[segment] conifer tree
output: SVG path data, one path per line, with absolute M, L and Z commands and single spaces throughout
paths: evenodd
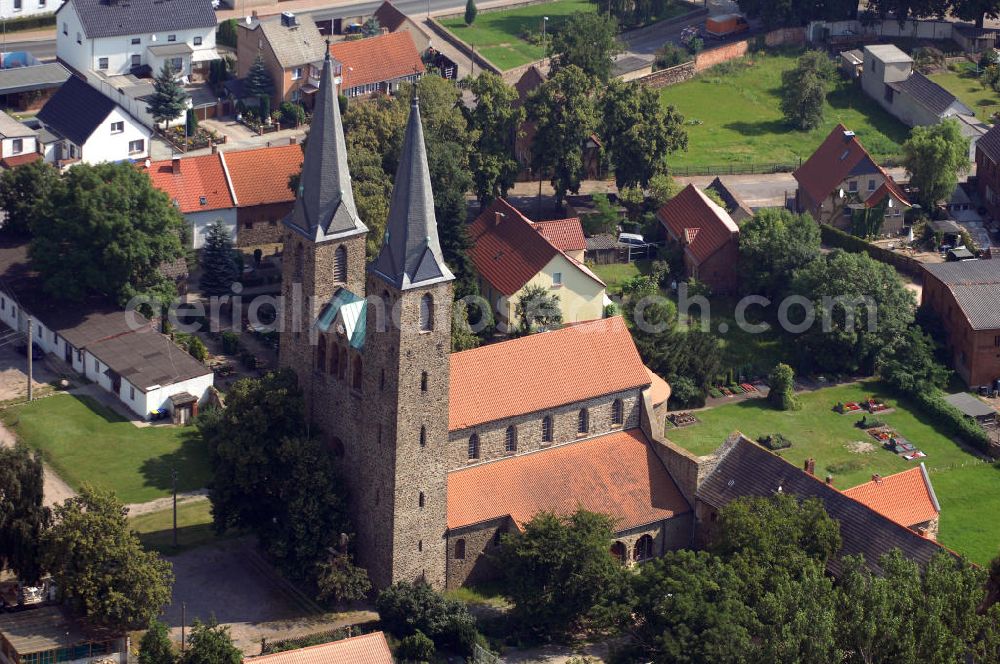
M 467 0 L 465 11 L 464 20 L 467 25 L 470 26 L 473 24 L 476 18 L 478 11 L 474 0 Z
M 262 109 L 264 104 L 263 99 L 268 98 L 268 111 L 270 104 L 270 97 L 274 89 L 274 82 L 264 63 L 262 58 L 259 54 L 248 71 L 245 81 L 244 88 L 244 92 L 247 97 L 256 97 Z M 261 120 L 264 120 L 263 113 Z
M 206 240 L 203 250 L 201 262 L 203 270 L 199 283 L 203 294 L 209 296 L 227 294 L 238 275 L 233 245 L 229 231 L 221 220 L 216 220 L 208 229 Z
M 160 73 L 154 80 L 154 93 L 149 99 L 149 103 L 146 109 L 157 123 L 164 122 L 164 129 L 168 123 L 181 115 L 187 106 L 189 97 L 182 87 L 174 78 L 174 73 L 169 63 L 164 63 Z

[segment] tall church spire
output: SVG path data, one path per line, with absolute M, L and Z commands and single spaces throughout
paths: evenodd
M 313 114 L 312 127 L 307 139 L 299 188 L 293 212 L 285 223 L 315 242 L 368 231 L 358 216 L 352 190 L 345 141 L 333 71 L 333 64 L 327 47 Z
M 443 259 L 438 236 L 431 185 L 417 95 L 414 94 L 390 204 L 388 220 L 382 248 L 371 266 L 374 272 L 401 290 L 455 279 Z

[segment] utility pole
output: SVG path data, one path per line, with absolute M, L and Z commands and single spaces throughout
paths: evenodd
M 472 54 L 470 59 L 471 69 L 470 76 L 474 76 L 475 62 L 474 57 L 475 59 L 475 47 L 474 43 L 470 43 Z
M 186 602 L 182 602 L 181 613 L 181 652 L 184 653 L 185 651 L 185 638 L 186 616 Z
M 173 545 L 176 550 L 178 545 L 177 528 L 177 472 L 176 467 L 173 467 L 171 471 L 173 496 Z
M 30 403 L 33 399 L 33 319 L 29 316 L 27 319 L 27 379 L 28 383 L 27 388 L 28 400 Z

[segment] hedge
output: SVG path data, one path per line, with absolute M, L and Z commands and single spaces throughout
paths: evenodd
M 52 27 L 56 25 L 56 17 L 54 13 L 41 14 L 14 18 L 5 20 L 5 29 L 7 33 L 47 27 Z
M 907 257 L 872 244 L 861 238 L 833 227 L 827 224 L 820 224 L 821 238 L 823 243 L 831 247 L 839 248 L 852 253 L 866 253 L 873 259 L 891 265 L 897 269 L 912 276 L 919 276 L 922 272 L 919 262 Z
M 910 396 L 928 417 L 932 418 L 936 426 L 943 428 L 946 433 L 984 452 L 988 452 L 990 447 L 990 438 L 986 431 L 976 422 L 967 417 L 956 408 L 944 400 L 942 393 L 937 390 L 924 390 Z

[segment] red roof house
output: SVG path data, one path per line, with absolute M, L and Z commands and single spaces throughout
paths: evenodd
M 940 508 L 924 464 L 918 467 L 884 477 L 875 474 L 869 482 L 847 489 L 843 493 L 895 522 L 924 534 L 932 539 L 936 538 Z
M 579 217 L 571 218 L 534 222 L 535 229 L 557 248 L 570 256 L 579 262 L 583 262 L 586 248 L 586 241 Z
M 231 231 L 231 237 L 236 238 L 236 214 L 234 197 L 220 153 L 151 162 L 144 169 L 155 187 L 166 193 L 192 227 L 192 246 L 197 249 L 204 245 L 207 228 L 217 220 L 221 220 Z
M 244 664 L 393 664 L 394 661 L 383 632 L 375 632 L 327 643 L 254 657 L 243 658 Z
M 297 144 L 222 153 L 223 161 L 231 181 L 236 204 L 239 246 L 246 247 L 275 244 L 282 240 L 281 220 L 291 212 L 295 199 L 295 194 L 289 186 L 290 177 L 300 173 L 303 160 L 302 146 Z
M 670 241 L 683 248 L 685 265 L 688 276 L 693 277 L 709 286 L 716 293 L 732 293 L 737 289 L 739 282 L 738 262 L 739 228 L 726 210 L 710 199 L 693 184 L 690 184 L 658 210 L 657 217 L 663 226 Z
M 394 94 L 402 81 L 416 82 L 426 70 L 410 32 L 400 31 L 359 40 L 343 41 L 331 44 L 329 50 L 332 57 L 338 64 L 337 75 L 340 79 L 340 91 L 348 97 L 364 96 L 377 93 Z

